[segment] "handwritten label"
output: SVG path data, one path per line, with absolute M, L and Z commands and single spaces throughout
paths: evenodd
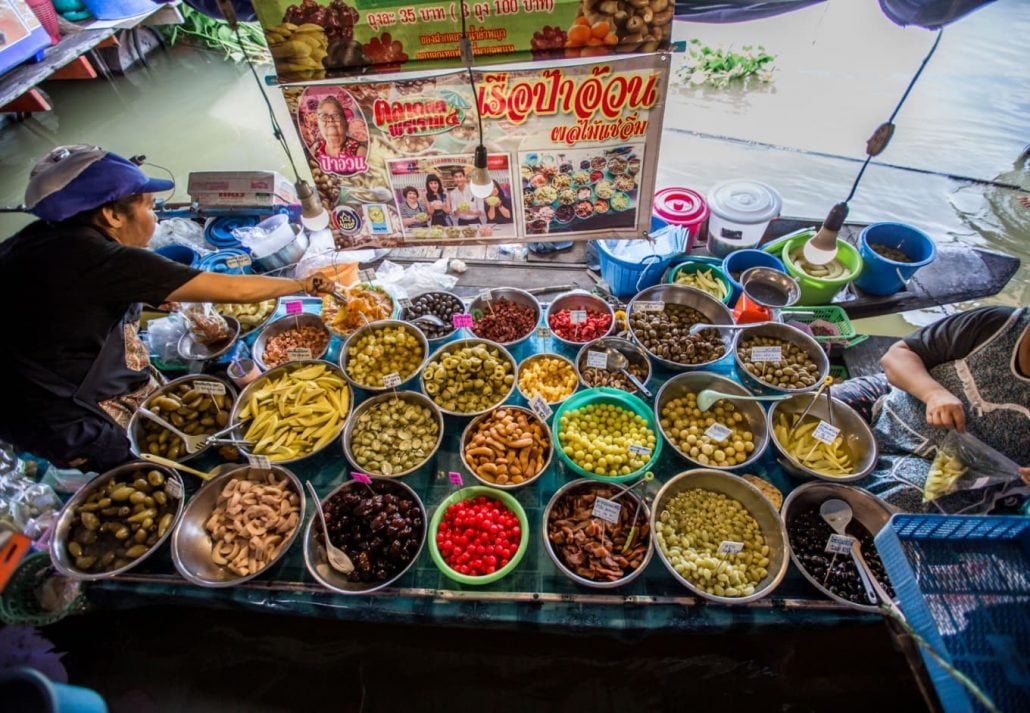
M 824 421 L 820 420 L 813 433 L 814 438 L 828 445 L 833 443 L 840 433 L 840 429 Z
M 538 338 L 543 339 L 548 339 L 551 335 L 551 330 L 547 327 L 538 327 L 536 331 Z
M 247 255 L 239 255 L 230 257 L 225 260 L 225 267 L 232 269 L 239 268 L 248 266 L 252 264 L 251 256 Z
M 461 313 L 452 315 L 452 323 L 455 329 L 467 328 L 471 328 L 473 324 L 473 320 L 471 315 L 466 313 Z
M 578 324 L 583 323 L 587 321 L 587 310 L 570 310 L 570 324 Z
M 303 303 L 299 300 L 293 300 L 285 302 L 285 311 L 287 315 L 295 315 L 303 313 Z
M 659 312 L 664 311 L 665 307 L 664 301 L 639 301 L 634 303 L 634 308 L 644 312 Z
M 652 452 L 652 449 L 647 447 L 635 444 L 628 445 L 628 451 L 633 454 L 640 455 L 650 456 Z
M 596 497 L 592 512 L 592 517 L 598 517 L 613 524 L 618 522 L 621 510 L 621 504 L 602 497 Z
M 592 368 L 607 369 L 608 357 L 606 352 L 592 351 L 588 351 L 586 357 L 586 364 L 588 368 Z
M 210 395 L 226 395 L 226 388 L 223 383 L 215 381 L 198 381 L 193 383 L 193 389 L 200 393 Z
M 721 442 L 732 436 L 733 430 L 720 423 L 714 423 L 704 431 L 704 435 L 716 442 Z
M 486 302 L 492 302 L 492 289 L 484 289 L 479 294 L 479 300 Z
M 247 454 L 247 461 L 251 467 L 261 470 L 271 470 L 271 463 L 267 455 Z
M 762 347 L 752 347 L 750 351 L 752 362 L 778 362 L 782 360 L 782 348 L 779 346 L 766 346 Z
M 359 281 L 367 283 L 372 283 L 376 278 L 376 271 L 372 268 L 359 269 Z
M 358 472 L 351 472 L 351 477 L 354 481 L 368 485 L 372 484 L 372 480 L 370 476 L 366 474 Z
M 450 471 L 448 474 L 448 478 L 452 484 L 459 487 L 463 486 L 463 479 L 461 473 L 457 471 Z
M 309 348 L 299 347 L 287 349 L 287 357 L 289 361 L 308 360 L 312 359 L 312 353 Z
M 530 400 L 530 408 L 537 416 L 546 421 L 553 413 L 551 407 L 539 393 Z
M 717 551 L 720 555 L 735 555 L 741 553 L 744 548 L 744 543 L 732 541 L 721 541 Z
M 851 552 L 852 544 L 855 540 L 851 536 L 834 533 L 830 535 L 825 548 L 826 552 L 834 554 L 847 554 Z
M 165 491 L 168 496 L 174 499 L 181 499 L 183 495 L 183 486 L 176 480 L 167 479 L 165 485 Z
M 401 384 L 402 380 L 399 374 L 395 372 L 383 376 L 384 387 L 389 388 L 395 388 Z

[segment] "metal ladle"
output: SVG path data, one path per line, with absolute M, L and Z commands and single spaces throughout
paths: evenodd
M 705 329 L 732 330 L 737 330 L 746 329 L 760 325 L 770 323 L 768 322 L 755 322 L 757 323 L 752 323 L 737 325 L 720 325 L 714 324 L 696 323 L 691 326 L 689 330 L 689 335 L 694 335 Z
M 232 463 L 224 463 L 217 466 L 209 471 L 204 471 L 187 466 L 173 460 L 147 453 L 143 453 L 140 457 L 144 460 L 169 467 L 179 471 L 189 473 L 201 478 L 202 480 L 209 481 L 221 475 L 231 469 L 240 467 L 240 464 Z
M 351 574 L 355 568 L 353 563 L 346 553 L 331 543 L 323 509 L 318 495 L 310 481 L 305 481 L 305 484 L 311 496 L 316 508 L 322 526 L 326 551 L 327 559 L 331 567 L 342 574 L 347 575 Z
M 648 390 L 627 368 L 629 361 L 627 357 L 615 348 L 611 347 L 606 347 L 605 352 L 607 359 L 606 365 L 607 369 L 617 371 L 627 377 L 634 386 L 645 398 L 649 400 L 653 399 L 653 393 Z
M 724 393 L 713 389 L 704 389 L 697 394 L 697 401 L 698 409 L 703 412 L 707 411 L 716 403 L 722 399 L 758 401 L 780 401 L 790 398 L 790 394 L 757 396 L 751 395 L 741 395 Z
M 838 535 L 847 536 L 846 529 L 853 518 L 853 509 L 847 502 L 834 498 L 823 502 L 820 508 L 820 515 Z M 885 603 L 891 603 L 891 598 L 881 589 L 875 588 L 873 583 L 875 579 L 868 567 L 862 554 L 857 538 L 851 537 L 851 555 L 855 563 L 868 600 L 873 604 L 878 603 L 878 591 Z
M 426 314 L 411 318 L 408 321 L 416 324 L 421 323 L 427 324 L 434 327 L 443 327 L 447 324 L 441 319 L 435 315 L 430 314 Z

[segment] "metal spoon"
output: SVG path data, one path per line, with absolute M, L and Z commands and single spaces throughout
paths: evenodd
M 332 568 L 345 575 L 351 574 L 355 569 L 352 561 L 342 550 L 331 544 L 322 506 L 318 495 L 310 481 L 305 481 L 306 486 L 311 496 L 316 508 L 322 526 L 327 557 L 328 562 Z
M 705 329 L 732 330 L 736 330 L 745 329 L 764 324 L 768 324 L 770 322 L 757 322 L 755 323 L 737 325 L 720 325 L 714 324 L 696 323 L 691 326 L 689 330 L 689 335 L 694 335 Z
M 205 447 L 210 437 L 206 434 L 198 435 L 190 435 L 186 434 L 167 421 L 148 409 L 141 406 L 137 411 L 144 417 L 160 425 L 178 437 L 183 441 L 185 449 L 188 454 L 193 454 L 198 452 Z
M 204 471 L 187 466 L 173 460 L 147 453 L 143 453 L 140 457 L 144 460 L 158 464 L 167 466 L 179 471 L 186 472 L 197 476 L 206 481 L 210 480 L 221 475 L 228 470 L 239 467 L 239 464 L 231 463 L 224 463 L 217 466 L 210 471 Z
M 835 498 L 824 501 L 820 507 L 820 515 L 831 527 L 837 534 L 847 536 L 846 528 L 853 518 L 853 509 L 847 502 Z M 870 603 L 874 604 L 878 602 L 877 591 L 874 587 L 873 582 L 875 578 L 869 570 L 862 554 L 857 538 L 852 538 L 851 551 L 852 558 L 855 562 L 866 595 Z M 891 599 L 887 596 L 884 603 L 890 603 Z
M 607 347 L 605 351 L 607 358 L 607 369 L 618 371 L 628 378 L 634 386 L 645 398 L 649 400 L 653 399 L 653 395 L 627 368 L 629 361 L 627 357 L 615 348 L 611 347 Z
M 779 401 L 790 398 L 791 394 L 771 395 L 761 396 L 729 394 L 712 389 L 704 389 L 698 393 L 697 398 L 698 409 L 703 412 L 707 411 L 716 403 L 722 399 L 740 400 L 761 401 Z
M 315 291 L 330 295 L 339 305 L 346 305 L 348 301 L 347 297 L 335 289 L 335 284 L 321 277 L 315 277 L 313 284 Z
M 792 435 L 807 415 L 818 399 L 823 390 L 832 385 L 834 379 L 830 376 L 826 376 L 818 388 L 814 393 L 811 401 L 801 414 L 789 431 L 788 435 Z M 831 425 L 833 420 L 832 401 L 828 396 L 828 413 L 829 421 Z
M 410 318 L 409 321 L 416 324 L 423 323 L 436 327 L 443 327 L 447 324 L 441 319 L 435 315 L 430 314 L 426 314 Z

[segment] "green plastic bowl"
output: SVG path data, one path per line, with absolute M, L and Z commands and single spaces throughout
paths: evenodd
M 712 295 L 728 306 L 733 293 L 733 287 L 725 274 L 720 267 L 705 263 L 699 262 L 684 262 L 671 269 L 667 279 L 667 283 L 672 284 L 678 284 L 676 281 L 677 276 L 681 274 L 691 274 L 702 271 L 710 271 L 713 277 L 725 287 L 726 294 L 721 298 Z
M 564 465 L 578 476 L 605 482 L 625 483 L 638 479 L 654 467 L 661 453 L 663 441 L 653 410 L 645 402 L 635 395 L 619 390 L 606 387 L 597 387 L 576 393 L 562 404 L 555 413 L 552 423 L 555 451 Z M 643 467 L 626 475 L 610 476 L 599 475 L 586 470 L 573 462 L 563 449 L 560 438 L 562 417 L 569 411 L 586 406 L 591 404 L 612 404 L 631 411 L 645 419 L 656 438 L 656 444 L 649 460 Z
M 830 280 L 808 276 L 788 257 L 792 251 L 814 236 L 814 231 L 806 231 L 783 243 L 781 254 L 781 258 L 790 276 L 796 279 L 800 287 L 800 296 L 796 305 L 828 305 L 839 291 L 859 276 L 863 268 L 863 261 L 857 249 L 845 240 L 837 239 L 838 258 L 850 272 L 843 277 Z
M 486 486 L 468 486 L 456 491 L 445 499 L 438 507 L 434 513 L 429 526 L 428 541 L 430 555 L 437 568 L 448 578 L 461 584 L 472 585 L 484 585 L 494 583 L 513 571 L 520 562 L 528 549 L 529 533 L 528 519 L 522 505 L 509 493 Z M 522 537 L 517 551 L 507 565 L 491 574 L 480 576 L 470 576 L 461 574 L 452 569 L 444 560 L 437 546 L 436 539 L 440 524 L 448 508 L 458 502 L 474 499 L 482 495 L 499 501 L 516 514 L 519 521 Z

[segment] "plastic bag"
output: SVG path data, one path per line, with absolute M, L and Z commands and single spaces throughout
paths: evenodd
M 145 335 L 151 353 L 156 356 L 159 361 L 167 365 L 172 364 L 183 363 L 178 351 L 178 343 L 187 329 L 186 323 L 182 315 L 178 313 L 173 313 L 165 317 L 149 321 Z
M 1020 478 L 1018 465 L 1008 458 L 970 434 L 950 430 L 941 444 L 932 463 L 923 490 L 923 503 L 930 503 L 956 493 L 983 490 L 992 486 L 1009 483 Z
M 458 277 L 447 274 L 448 259 L 442 258 L 430 263 L 415 263 L 406 267 L 384 260 L 376 272 L 376 282 L 399 298 L 412 298 L 431 291 L 450 290 L 458 283 Z
M 172 218 L 161 221 L 157 226 L 148 246 L 154 250 L 172 245 L 180 245 L 194 249 L 201 257 L 213 252 L 204 239 L 204 228 L 194 221 L 186 218 Z
M 223 316 L 215 309 L 211 303 L 183 303 L 180 308 L 187 327 L 197 343 L 207 345 L 227 341 L 232 335 L 230 328 Z
M 61 506 L 60 500 L 52 488 L 37 482 L 27 474 L 31 470 L 27 463 L 14 456 L 11 449 L 5 447 L 5 453 L 0 462 L 0 530 L 10 530 L 23 533 L 31 539 L 35 540 L 49 528 Z

